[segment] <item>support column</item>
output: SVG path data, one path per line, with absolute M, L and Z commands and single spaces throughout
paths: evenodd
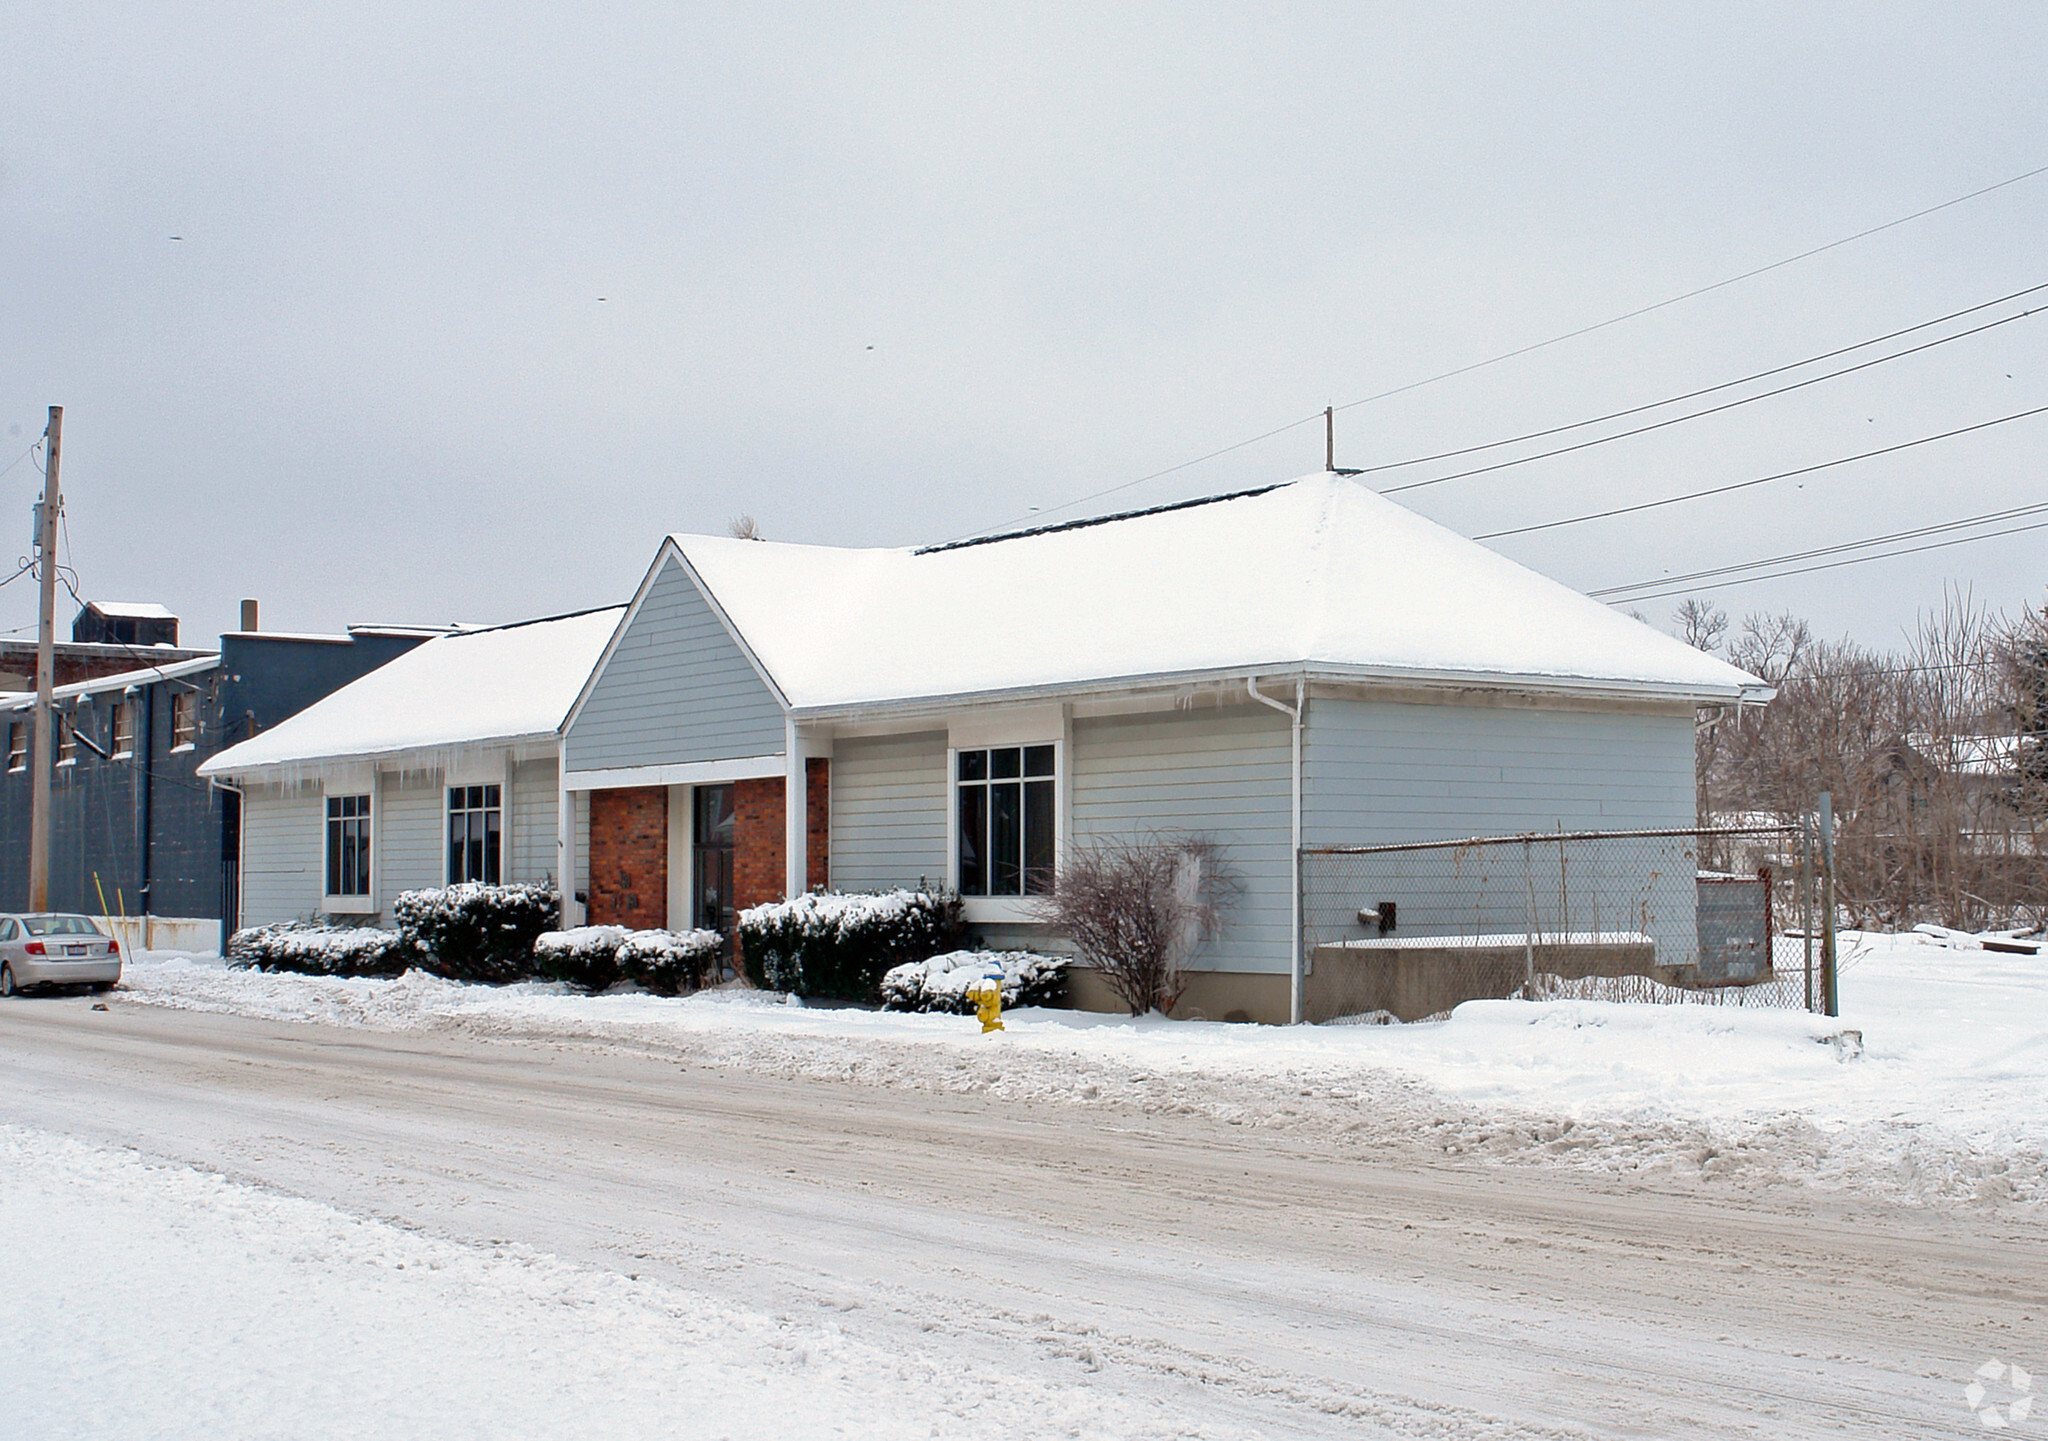
M 561 895 L 561 926 L 566 929 L 583 925 L 583 911 L 574 898 L 578 865 L 576 825 L 576 793 L 560 786 L 560 778 L 566 774 L 563 752 L 557 747 L 558 789 L 557 882 Z
M 795 719 L 787 718 L 785 732 L 785 752 L 786 766 L 784 800 L 785 843 L 785 899 L 795 899 L 807 891 L 808 792 L 806 767 L 802 740 Z

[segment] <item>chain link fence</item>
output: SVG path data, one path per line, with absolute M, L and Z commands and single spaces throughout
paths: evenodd
M 1818 856 L 1812 824 L 1721 829 L 1544 833 L 1398 845 L 1304 847 L 1301 858 L 1305 1020 L 1414 1021 L 1440 1016 L 1467 999 L 1519 997 L 1821 1009 Z

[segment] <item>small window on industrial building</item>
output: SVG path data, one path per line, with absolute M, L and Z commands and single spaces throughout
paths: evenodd
M 123 702 L 112 706 L 111 748 L 112 758 L 131 757 L 134 753 L 135 709 L 134 704 Z
M 27 762 L 28 728 L 26 723 L 17 721 L 9 724 L 8 731 L 8 754 L 7 767 L 10 772 L 25 771 Z
M 331 896 L 369 896 L 371 871 L 371 797 L 366 795 L 327 796 L 326 895 Z
M 477 882 L 498 885 L 501 873 L 502 817 L 501 789 L 500 785 L 467 785 L 448 788 L 448 883 Z
M 58 737 L 57 763 L 61 765 L 75 764 L 77 757 L 77 742 L 73 720 L 69 715 L 60 714 L 56 718 Z
M 198 725 L 197 718 L 196 693 L 173 690 L 171 698 L 171 737 L 173 749 L 192 747 L 196 742 Z

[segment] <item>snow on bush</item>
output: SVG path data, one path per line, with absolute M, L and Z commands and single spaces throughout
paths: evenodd
M 737 919 L 745 973 L 758 986 L 799 995 L 864 1002 L 880 1001 L 882 977 L 892 968 L 958 948 L 964 938 L 960 901 L 954 896 L 902 889 L 872 894 L 819 893 L 745 909 Z
M 633 931 L 617 926 L 594 926 L 544 933 L 535 942 L 536 963 L 541 974 L 592 992 L 603 991 L 624 978 L 658 994 L 675 995 L 701 987 L 725 948 L 725 939 L 717 931 L 700 929 L 680 933 L 657 929 Z
M 1024 952 L 963 951 L 950 952 L 890 969 L 881 981 L 884 1008 L 893 1010 L 971 1014 L 976 1008 L 966 992 L 985 977 L 999 974 L 1004 1008 L 1051 1005 L 1061 1000 L 1067 958 Z
M 417 964 L 435 974 L 455 980 L 503 983 L 527 979 L 537 974 L 534 947 L 539 936 L 557 927 L 559 915 L 559 895 L 549 887 L 529 884 L 493 885 L 471 882 L 441 888 L 407 891 L 397 896 L 392 909 L 400 934 L 419 954 Z
M 231 967 L 337 976 L 396 976 L 418 957 L 398 933 L 369 927 L 345 928 L 306 922 L 287 922 L 239 930 L 230 937 L 226 960 Z

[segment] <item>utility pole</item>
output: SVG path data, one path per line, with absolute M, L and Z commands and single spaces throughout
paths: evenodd
M 1334 406 L 1326 406 L 1325 412 L 1326 430 L 1326 472 L 1334 473 L 1337 469 L 1334 462 Z
M 30 877 L 28 907 L 33 913 L 49 909 L 52 788 L 53 784 L 52 713 L 54 682 L 54 624 L 58 522 L 61 509 L 60 474 L 62 406 L 50 406 L 46 438 L 45 489 L 39 506 L 36 548 L 40 585 L 37 680 L 32 729 L 33 760 Z

